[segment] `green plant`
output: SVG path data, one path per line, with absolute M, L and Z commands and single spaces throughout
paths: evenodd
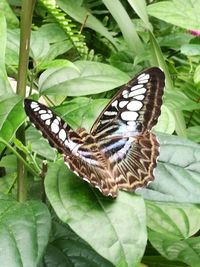
M 200 253 L 199 249 L 200 209 L 200 181 L 199 110 L 200 58 L 199 37 L 187 32 L 192 29 L 200 30 L 198 18 L 200 1 L 177 0 L 169 1 L 155 1 L 147 6 L 145 1 L 123 0 L 102 1 L 92 0 L 77 1 L 67 0 L 49 1 L 22 1 L 22 7 L 18 1 L 3 1 L 0 5 L 0 127 L 0 242 L 2 249 L 0 253 L 1 266 L 13 267 L 26 266 L 30 267 L 71 266 L 112 266 L 125 267 L 145 266 L 199 266 Z M 26 119 L 23 107 L 23 100 L 26 91 L 27 95 L 36 100 L 40 98 L 58 114 L 63 117 L 72 128 L 85 127 L 88 131 L 97 117 L 119 86 L 125 83 L 140 70 L 153 65 L 160 65 L 166 73 L 166 87 L 160 120 L 155 128 L 161 147 L 158 165 L 155 171 L 156 180 L 146 188 L 141 189 L 135 193 L 128 193 L 121 191 L 118 198 L 114 200 L 103 196 L 69 171 L 64 165 L 62 157 L 46 142 L 40 134 Z M 7 78 L 7 74 L 18 79 L 17 94 L 13 92 Z M 69 18 L 67 27 L 63 18 Z M 22 9 L 21 19 L 17 12 Z M 19 20 L 20 19 L 21 40 L 20 42 Z M 30 33 L 30 55 L 28 47 Z

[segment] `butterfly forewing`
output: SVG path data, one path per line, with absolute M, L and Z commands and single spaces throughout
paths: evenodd
M 162 103 L 162 99 L 164 84 L 164 73 L 158 68 L 154 67 L 146 70 L 139 74 L 132 80 L 121 89 L 108 104 L 102 112 L 92 127 L 91 132 L 93 135 L 97 135 L 100 139 L 110 136 L 136 135 L 143 132 L 151 129 L 155 125 L 160 114 L 160 108 Z
M 164 73 L 158 68 L 154 67 L 144 71 L 138 75 L 120 90 L 113 98 L 102 112 L 94 124 L 89 134 L 82 128 L 74 131 L 60 118 L 49 109 L 43 105 L 35 101 L 29 100 L 25 100 L 25 110 L 30 119 L 33 123 L 42 133 L 44 137 L 48 139 L 49 143 L 56 148 L 64 155 L 64 161 L 70 169 L 84 180 L 96 187 L 106 196 L 116 197 L 118 189 L 122 189 L 132 191 L 139 187 L 145 186 L 154 179 L 153 171 L 156 165 L 156 161 L 159 154 L 159 144 L 154 134 L 150 132 L 151 128 L 155 125 L 160 114 L 160 110 L 164 86 Z
M 48 140 L 50 144 L 54 147 L 61 153 L 67 154 L 71 152 L 75 147 L 81 143 L 81 140 L 79 136 L 76 132 L 72 131 L 69 125 L 60 118 L 60 117 L 53 113 L 53 111 L 49 109 L 44 105 L 36 101 L 28 100 L 30 99 L 25 99 L 24 103 L 25 107 L 26 114 L 28 115 L 30 120 L 37 129 L 41 131 L 44 137 Z

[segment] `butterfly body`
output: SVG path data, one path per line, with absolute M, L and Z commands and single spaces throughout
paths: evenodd
M 155 125 L 160 114 L 160 107 L 162 103 L 162 97 L 164 85 L 164 74 L 159 68 L 150 68 L 137 76 L 121 89 L 108 104 L 102 112 L 92 127 L 89 133 L 82 127 L 75 131 L 71 129 L 69 125 L 60 118 L 49 109 L 38 102 L 26 99 L 25 102 L 25 110 L 30 119 L 52 146 L 56 148 L 59 152 L 63 154 L 66 165 L 75 173 L 94 187 L 98 188 L 105 196 L 117 197 L 118 189 L 133 191 L 138 188 L 145 186 L 154 179 L 153 171 L 156 166 L 156 161 L 159 154 L 159 144 L 155 135 L 151 131 L 152 126 Z

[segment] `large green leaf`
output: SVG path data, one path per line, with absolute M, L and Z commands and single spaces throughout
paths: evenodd
M 186 29 L 191 29 L 200 30 L 200 16 L 199 18 L 200 10 L 200 0 L 173 0 L 171 1 L 164 1 L 149 5 L 147 10 L 149 15 L 153 16 L 164 21 L 175 25 Z
M 109 65 L 97 62 L 83 61 L 78 61 L 74 63 L 77 68 L 66 67 L 58 68 L 51 68 L 42 73 L 39 80 L 39 89 L 42 94 L 58 94 L 72 96 L 77 96 L 95 94 L 109 90 L 119 86 L 125 83 L 130 79 L 128 75 L 121 71 Z
M 62 221 L 68 223 L 73 230 L 82 238 L 88 242 L 98 253 L 110 261 L 116 266 L 124 267 L 135 266 L 139 263 L 144 252 L 147 237 L 146 235 L 145 212 L 145 208 L 143 200 L 140 197 L 122 192 L 116 200 L 104 197 L 98 192 L 90 187 L 83 181 L 67 170 L 62 161 L 50 165 L 45 181 L 45 187 L 47 195 L 55 211 Z
M 170 260 L 174 260 L 183 262 L 192 266 L 199 266 L 200 255 L 199 251 L 200 241 L 200 237 L 196 237 L 189 238 L 198 232 L 200 228 L 200 209 L 195 205 L 188 204 L 164 203 L 159 203 L 147 202 L 147 224 L 150 229 L 149 232 L 149 239 L 153 246 L 165 257 Z
M 46 206 L 41 203 L 37 202 L 17 203 L 19 202 L 0 199 L 0 217 L 1 215 L 0 224 L 0 258 L 1 266 L 18 267 L 36 267 L 42 255 L 47 244 L 50 230 L 50 215 Z
M 44 267 L 52 267 L 56 266 L 63 267 L 71 267 L 75 266 L 88 267 L 115 267 L 110 262 L 106 260 L 98 254 L 83 240 L 78 236 L 66 225 L 65 226 L 54 222 L 52 226 L 52 230 L 53 236 L 50 243 L 47 247 L 44 257 Z M 38 266 L 41 267 L 43 266 Z
M 21 98 L 16 95 L 5 95 L 0 98 L 0 137 L 9 142 L 12 138 L 17 129 L 23 122 L 25 118 L 25 116 L 21 101 Z M 2 143 L 1 145 L 0 143 L 0 150 L 3 146 Z
M 186 202 L 191 203 L 200 203 L 200 178 L 199 180 L 200 174 L 200 145 L 199 145 L 188 140 L 173 136 L 162 134 L 157 135 L 161 145 L 160 154 L 157 167 L 155 171 L 155 176 L 156 178 L 148 187 L 137 191 L 145 197 L 145 198 L 153 200 L 162 201 Z

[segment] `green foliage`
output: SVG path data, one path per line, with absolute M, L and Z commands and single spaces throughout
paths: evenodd
M 66 15 L 66 14 L 61 11 L 59 7 L 55 4 L 55 1 L 44 0 L 40 0 L 40 1 L 48 12 L 48 15 L 52 16 L 53 18 L 61 27 L 66 33 L 69 39 L 82 57 L 86 52 L 87 55 L 88 49 L 84 40 L 84 36 L 81 33 L 76 27 L 76 26 L 69 17 L 68 19 Z
M 0 258 L 2 266 L 27 266 L 34 267 L 40 261 L 42 254 L 43 256 L 45 246 L 47 245 L 51 222 L 50 218 L 50 214 L 47 208 L 44 204 L 37 202 L 33 202 L 19 203 L 15 201 L 8 198 L 7 199 L 2 196 L 0 198 L 0 212 L 1 216 L 0 229 L 0 237 L 2 249 L 5 248 L 9 249 L 9 251 L 0 253 Z
M 200 55 L 199 36 L 194 36 L 187 30 L 199 30 L 200 1 L 185 0 L 155 1 L 147 6 L 145 1 L 69 0 L 48 1 L 40 0 L 34 10 L 30 47 L 30 60 L 28 68 L 27 95 L 34 99 L 39 99 L 52 108 L 74 129 L 84 127 L 89 131 L 95 120 L 119 87 L 144 68 L 156 65 L 162 67 L 166 75 L 166 87 L 159 122 L 154 128 L 160 143 L 160 154 L 155 172 L 155 181 L 134 193 L 120 192 L 117 199 L 106 198 L 96 189 L 91 188 L 88 184 L 77 177 L 64 165 L 62 157 L 54 150 L 35 128 L 26 121 L 26 146 L 13 136 L 26 118 L 22 99 L 15 94 L 15 89 L 8 81 L 7 76 L 20 79 L 18 72 L 20 39 L 19 16 L 21 1 L 3 1 L 0 5 L 0 194 L 0 210 L 1 214 L 0 227 L 0 265 L 8 267 L 45 267 L 58 266 L 108 267 L 115 266 L 122 267 L 155 266 L 188 266 L 195 267 L 199 266 L 200 226 L 200 145 Z M 29 201 L 22 203 L 15 201 L 17 192 L 25 190 L 16 180 L 19 160 L 26 164 Z M 26 155 L 26 160 L 21 155 L 22 150 Z M 48 171 L 44 168 L 48 161 Z

